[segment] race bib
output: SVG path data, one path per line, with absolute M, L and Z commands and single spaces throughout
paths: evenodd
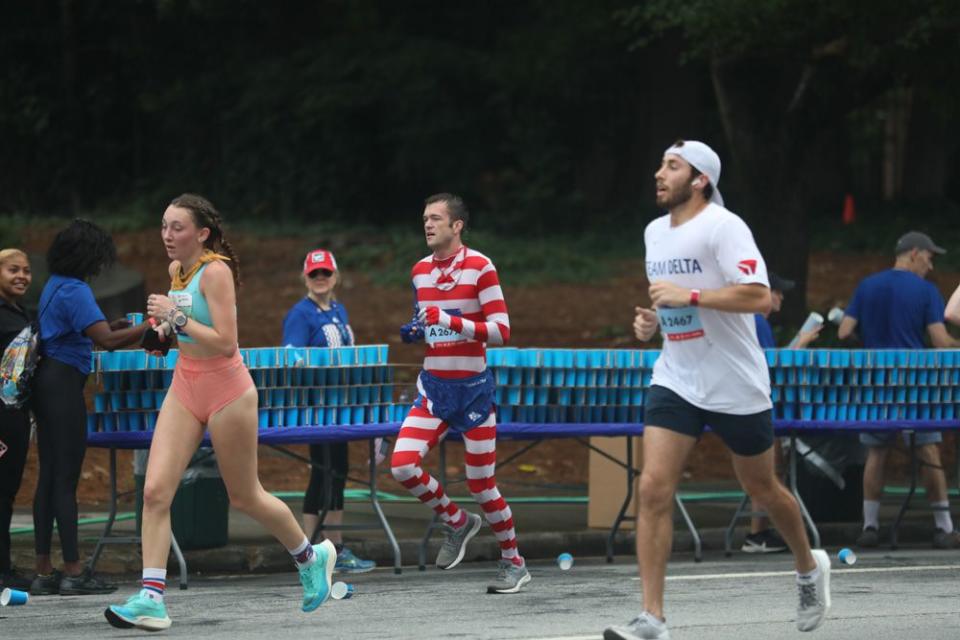
M 445 343 L 451 343 L 460 342 L 465 340 L 461 334 L 448 328 L 443 327 L 439 325 L 432 325 L 424 328 L 425 338 L 426 344 L 435 345 Z
M 676 308 L 658 308 L 657 313 L 662 332 L 668 340 L 675 341 L 689 340 L 703 337 L 705 333 L 702 326 L 698 308 L 691 306 Z
M 170 298 L 179 310 L 190 316 L 192 311 L 192 294 L 185 291 L 176 291 L 170 293 Z
M 181 311 L 189 317 L 192 317 L 192 294 L 185 291 L 175 291 L 170 293 L 170 298 L 179 310 Z M 175 333 L 178 335 L 187 336 L 188 334 L 182 328 L 175 328 Z

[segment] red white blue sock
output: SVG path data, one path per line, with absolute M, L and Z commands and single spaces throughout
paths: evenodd
M 298 568 L 308 567 L 314 563 L 317 558 L 314 550 L 308 539 L 304 537 L 303 542 L 296 549 L 288 549 Z
M 155 568 L 144 568 L 142 574 L 142 587 L 141 594 L 157 602 L 163 602 L 165 589 L 166 577 L 167 569 Z

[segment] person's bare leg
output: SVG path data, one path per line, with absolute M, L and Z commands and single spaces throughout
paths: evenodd
M 808 573 L 816 568 L 816 563 L 811 553 L 811 549 L 798 504 L 792 494 L 784 487 L 775 474 L 773 447 L 762 453 L 754 456 L 733 455 L 733 464 L 737 477 L 744 489 L 751 497 L 765 505 L 770 518 L 793 553 L 798 573 Z
M 168 393 L 164 401 L 153 433 L 144 486 L 142 523 L 141 532 L 143 568 L 163 568 L 167 566 L 171 542 L 171 522 L 170 507 L 184 472 L 202 439 L 203 427 L 195 417 L 182 404 L 173 393 Z
M 928 501 L 932 503 L 948 501 L 948 496 L 946 478 L 941 463 L 940 451 L 937 444 L 928 444 L 917 447 L 917 454 L 922 463 L 921 474 L 927 493 Z
M 208 428 L 220 471 L 228 492 L 232 506 L 251 516 L 261 524 L 289 550 L 297 548 L 303 541 L 305 536 L 290 508 L 282 501 L 264 490 L 259 480 L 257 469 L 257 435 L 258 425 L 256 388 L 251 387 L 248 391 L 212 416 L 209 421 Z
M 884 479 L 884 470 L 889 449 L 888 447 L 877 447 L 869 446 L 864 471 L 863 486 L 864 500 L 875 501 L 880 501 L 882 496 Z
M 303 527 L 308 536 L 312 536 L 320 522 L 319 514 L 312 514 L 304 513 L 302 517 Z M 318 539 L 329 539 L 333 544 L 338 546 L 342 545 L 342 532 L 338 529 L 324 529 Z M 343 520 L 343 510 L 332 510 L 327 512 L 326 518 L 323 524 L 337 526 L 342 524 Z
M 696 442 L 696 438 L 663 428 L 649 425 L 644 427 L 643 444 L 643 468 L 639 484 L 636 530 L 636 541 L 638 568 L 642 583 L 642 597 L 644 610 L 662 619 L 666 567 L 672 546 L 674 494 L 686 461 Z

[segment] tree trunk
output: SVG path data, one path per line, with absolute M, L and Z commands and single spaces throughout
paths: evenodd
M 780 322 L 798 326 L 807 314 L 806 292 L 809 246 L 806 212 L 797 180 L 803 161 L 803 153 L 792 142 L 801 138 L 794 129 L 796 120 L 785 112 L 778 113 L 775 100 L 757 99 L 756 73 L 752 70 L 715 61 L 711 65 L 711 76 L 721 120 L 733 160 L 732 171 L 725 171 L 726 175 L 733 174 L 741 197 L 739 202 L 727 202 L 728 208 L 745 219 L 750 226 L 768 268 L 797 283 L 796 289 L 786 296 Z M 802 82 L 809 82 L 809 73 L 804 72 Z

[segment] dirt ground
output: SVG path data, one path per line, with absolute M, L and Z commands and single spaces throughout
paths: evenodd
M 636 345 L 629 333 L 634 305 L 648 302 L 642 260 L 624 262 L 619 277 L 587 286 L 555 285 L 516 287 L 503 283 L 511 318 L 513 346 L 621 347 Z M 296 266 L 307 248 L 302 237 L 267 237 L 238 233 L 229 236 L 241 258 L 243 286 L 239 297 L 240 343 L 244 348 L 279 344 L 283 315 L 305 292 Z M 407 287 L 389 288 L 376 286 L 361 274 L 347 273 L 337 295 L 347 308 L 359 343 L 390 343 L 392 362 L 410 365 L 400 370 L 412 379 L 422 357 L 421 347 L 400 344 L 397 327 L 410 319 L 410 291 Z M 498 469 L 498 477 L 512 494 L 541 493 L 546 489 L 582 494 L 588 479 L 588 452 L 573 441 L 553 440 L 543 442 L 526 454 L 521 463 Z M 809 277 L 809 308 L 824 310 L 847 299 L 861 277 L 889 266 L 892 259 L 886 256 L 845 255 L 818 253 L 811 255 Z M 167 259 L 156 230 L 115 234 L 120 262 L 145 274 L 147 292 L 160 292 L 168 290 Z M 303 490 L 309 474 L 306 465 L 290 462 L 267 449 L 261 449 L 260 472 L 263 485 L 270 490 Z M 690 481 L 733 480 L 728 453 L 709 435 L 691 458 L 686 478 Z M 87 508 L 105 504 L 108 494 L 108 459 L 106 451 L 92 448 L 87 454 L 79 494 L 80 503 Z M 32 447 L 17 505 L 28 506 L 32 503 L 36 474 L 36 452 Z M 26 250 L 44 252 L 51 237 L 50 229 L 34 229 L 25 239 Z M 956 286 L 960 273 L 936 273 L 934 279 L 946 295 Z M 362 466 L 366 459 L 366 443 L 351 445 L 351 465 Z M 452 473 L 456 473 L 462 462 L 459 446 L 453 446 L 447 460 Z M 504 442 L 499 448 L 501 460 L 525 443 Z M 120 473 L 124 488 L 132 488 L 132 473 Z M 387 491 L 403 491 L 390 478 L 381 487 Z M 131 469 L 130 454 L 121 454 L 121 469 Z M 419 256 L 410 256 L 411 265 Z

